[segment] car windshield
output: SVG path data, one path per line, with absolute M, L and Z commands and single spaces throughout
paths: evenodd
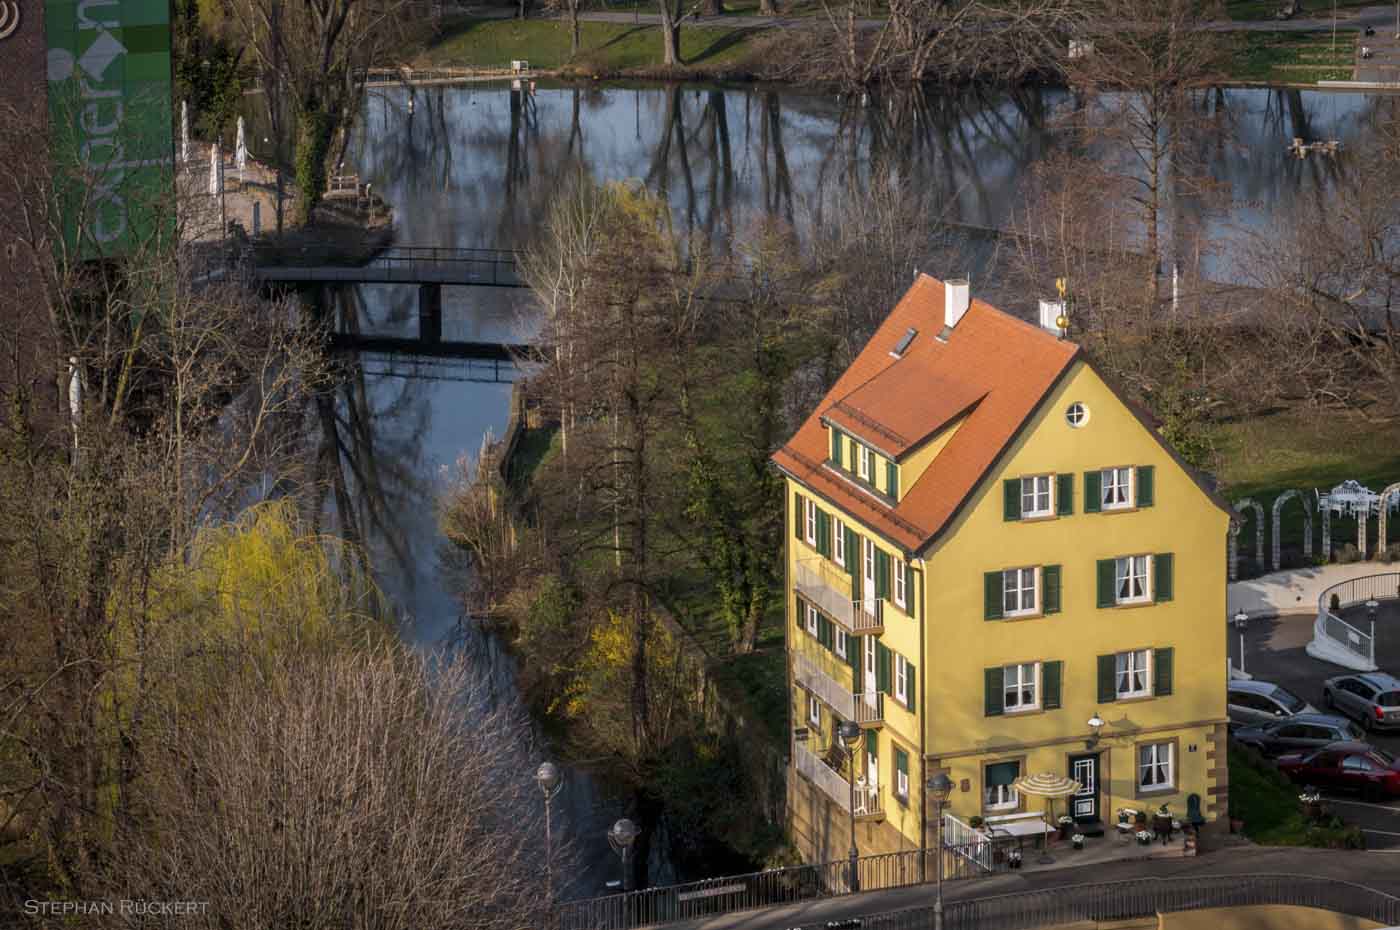
M 1379 763 L 1384 767 L 1388 768 L 1392 766 L 1395 760 L 1394 756 L 1383 750 L 1374 747 L 1369 754 L 1371 758 Z
M 1302 699 L 1283 688 L 1276 686 L 1272 693 L 1272 697 L 1281 704 L 1291 713 L 1298 713 L 1307 705 Z
M 1375 700 L 1378 705 L 1385 707 L 1400 707 L 1400 691 L 1392 691 L 1379 694 Z

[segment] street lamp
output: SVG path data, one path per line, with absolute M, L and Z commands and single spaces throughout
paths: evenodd
M 553 897 L 552 880 L 552 844 L 551 801 L 562 788 L 562 777 L 556 765 L 547 761 L 540 764 L 534 777 L 544 797 L 545 812 L 547 896 L 551 902 Z
M 1379 605 L 1378 601 L 1373 597 L 1365 601 L 1365 605 L 1370 625 L 1370 641 L 1371 645 L 1372 661 L 1374 661 L 1375 624 Z
M 1087 723 L 1091 730 L 1091 737 L 1086 743 L 1086 749 L 1094 749 L 1099 742 L 1101 735 L 1101 730 L 1105 726 L 1105 722 L 1100 716 L 1096 710 Z
M 631 847 L 640 833 L 640 828 L 630 820 L 625 817 L 617 821 L 607 834 L 610 845 L 621 857 L 623 872 L 623 892 L 629 892 L 633 890 L 634 881 L 631 868 L 629 867 Z
M 927 781 L 927 790 L 933 801 L 938 824 L 937 833 L 936 866 L 937 893 L 934 908 L 934 930 L 943 930 L 943 897 L 942 893 L 943 871 L 943 831 L 942 810 L 948 799 L 954 786 L 953 782 L 945 772 L 940 772 Z
M 850 829 L 851 843 L 849 851 L 849 886 L 852 893 L 858 892 L 860 888 L 858 869 L 858 851 L 856 843 L 855 810 L 856 749 L 861 738 L 862 731 L 858 724 L 853 721 L 843 721 L 838 728 L 838 736 L 845 749 L 850 766 L 849 777 L 850 803 Z
M 1247 628 L 1249 619 L 1248 615 L 1242 608 L 1233 616 L 1233 624 L 1238 632 L 1240 645 L 1239 668 L 1241 673 L 1245 673 L 1245 632 Z

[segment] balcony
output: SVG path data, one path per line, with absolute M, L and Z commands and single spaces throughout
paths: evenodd
M 883 694 L 878 692 L 860 693 L 851 691 L 849 684 L 838 681 L 821 668 L 819 664 L 801 652 L 797 652 L 793 654 L 793 668 L 795 681 L 813 693 L 843 719 L 852 720 L 865 727 L 874 727 L 883 725 Z
M 847 779 L 827 765 L 815 754 L 799 743 L 794 748 L 794 765 L 797 771 L 839 807 L 842 812 L 850 813 L 851 787 Z M 863 778 L 858 778 L 855 790 L 855 814 L 859 821 L 876 821 L 884 819 L 879 788 L 866 786 Z
M 878 635 L 883 632 L 883 602 L 879 599 L 851 600 L 851 578 L 827 563 L 825 559 L 819 557 L 799 560 L 795 565 L 794 586 L 796 591 L 853 635 Z

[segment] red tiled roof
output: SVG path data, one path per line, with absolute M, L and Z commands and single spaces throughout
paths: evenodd
M 772 456 L 775 463 L 810 489 L 911 552 L 920 549 L 942 531 L 1040 402 L 1077 356 L 1079 347 L 975 299 L 944 343 L 936 338 L 944 324 L 944 284 L 922 274 L 796 434 Z M 829 438 L 821 422 L 824 418 L 886 452 L 901 457 L 965 412 L 967 419 L 894 508 L 864 492 L 823 464 L 829 456 Z M 889 354 L 910 327 L 919 333 L 901 358 Z

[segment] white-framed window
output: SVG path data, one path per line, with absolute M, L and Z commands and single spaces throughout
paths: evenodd
M 816 546 L 817 534 L 817 509 L 814 501 L 808 498 L 804 498 L 805 522 L 805 538 L 807 543 L 812 546 Z
M 902 704 L 908 707 L 908 693 L 909 689 L 907 660 L 902 654 L 896 653 L 894 666 L 895 672 L 895 688 L 894 697 Z
M 818 621 L 819 611 L 810 603 L 806 605 L 806 629 L 809 634 L 813 636 L 818 636 Z
M 1015 788 L 1009 783 L 997 784 L 990 784 L 990 778 L 984 777 L 984 794 L 983 805 L 985 810 L 990 811 L 1013 809 L 1019 805 L 1019 795 Z M 1019 774 L 1020 766 L 1019 762 L 1014 761 L 993 764 L 987 767 L 988 776 L 993 768 L 1009 767 L 1013 773 L 1010 777 L 1012 781 Z
M 873 456 L 871 450 L 867 447 L 863 445 L 858 445 L 858 474 L 860 478 L 866 481 L 870 481 L 872 472 Z
M 908 757 L 902 750 L 896 748 L 896 768 L 895 772 L 896 778 L 895 793 L 898 798 L 907 803 L 909 796 L 909 776 L 907 771 Z
M 834 518 L 833 527 L 833 555 L 835 563 L 842 567 L 846 567 L 845 536 L 845 523 L 839 518 Z
M 842 658 L 848 658 L 848 636 L 846 632 L 838 626 L 835 626 L 835 633 L 834 648 L 837 655 Z
M 1004 666 L 1004 709 L 1006 713 L 1012 713 L 1036 709 L 1039 705 L 1038 681 L 1039 675 L 1039 663 L 1020 663 Z
M 1116 690 L 1118 698 L 1126 698 L 1146 696 L 1151 694 L 1150 650 L 1143 649 L 1116 654 Z
M 874 601 L 875 593 L 875 547 L 872 541 L 867 537 L 863 537 L 863 554 L 865 590 L 862 592 L 866 599 Z
M 1115 467 L 1101 470 L 1101 505 L 1104 510 L 1118 509 L 1130 507 L 1133 501 L 1132 486 L 1134 469 L 1130 467 Z
M 895 604 L 901 608 L 906 608 L 907 604 L 906 577 L 906 569 L 905 562 L 897 556 L 892 559 L 893 588 Z
M 811 725 L 821 728 L 821 706 L 819 700 L 813 695 L 809 693 L 807 699 L 808 719 Z
M 1173 743 L 1167 742 L 1146 744 L 1139 746 L 1138 775 L 1138 789 L 1143 790 L 1161 790 L 1174 788 L 1174 772 Z
M 1007 570 L 1003 572 L 1003 615 L 1007 617 L 1028 615 L 1037 612 L 1039 602 L 1037 586 L 1038 570 L 1032 567 Z
M 1021 517 L 1035 517 L 1051 515 L 1053 511 L 1052 490 L 1052 475 L 1038 475 L 1021 478 Z
M 1089 411 L 1086 405 L 1081 402 L 1073 402 L 1065 411 L 1066 420 L 1071 427 L 1077 428 L 1081 427 L 1087 423 L 1089 418 Z
M 1149 600 L 1151 595 L 1149 571 L 1150 557 L 1145 555 L 1118 558 L 1115 562 L 1115 601 L 1119 604 L 1141 603 Z

